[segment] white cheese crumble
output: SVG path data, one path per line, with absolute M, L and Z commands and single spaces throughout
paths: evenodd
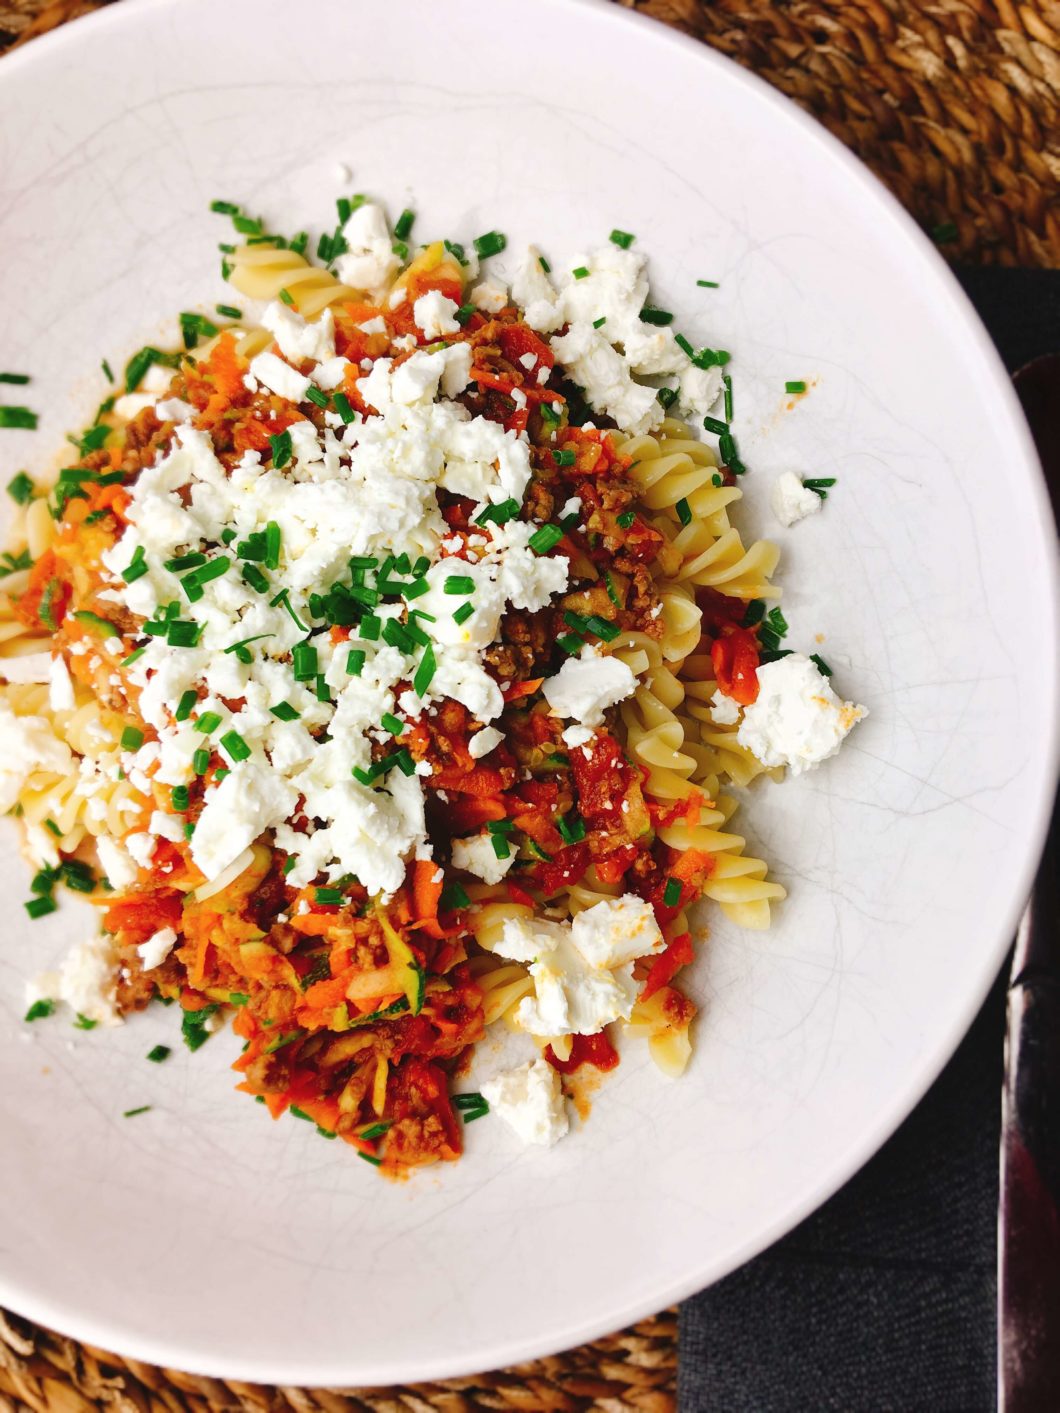
M 495 727 L 488 727 L 481 730 L 471 737 L 468 746 L 469 753 L 473 759 L 482 759 L 504 742 L 504 734 Z
M 0 659 L 0 678 L 13 683 L 50 683 L 53 660 L 48 652 L 17 655 Z
M 436 290 L 427 292 L 415 301 L 413 308 L 414 321 L 428 339 L 435 339 L 459 332 L 461 326 L 455 316 L 459 306 L 453 300 Z
M 309 379 L 295 370 L 275 354 L 266 351 L 253 358 L 250 365 L 250 373 L 259 382 L 278 396 L 294 403 L 298 403 L 305 399 L 310 383 Z
M 568 1133 L 569 1122 L 559 1074 L 547 1061 L 540 1057 L 519 1067 L 502 1072 L 481 1085 L 481 1092 L 493 1112 L 512 1128 L 516 1135 L 526 1144 L 550 1146 Z
M 740 720 L 740 706 L 733 698 L 725 694 L 718 687 L 712 695 L 710 705 L 710 712 L 712 720 L 718 725 L 734 725 Z
M 496 853 L 489 833 L 462 839 L 455 839 L 452 844 L 452 862 L 455 867 L 475 875 L 487 883 L 494 884 L 500 882 L 514 863 L 515 853 L 510 849 L 507 857 L 501 860 Z
M 74 946 L 67 954 L 59 971 L 42 974 L 31 984 L 27 994 L 32 999 L 45 998 L 66 1004 L 73 1010 L 87 1019 L 108 1027 L 123 1024 L 117 1005 L 117 955 L 114 939 L 107 934 L 99 933 Z
M 515 1021 L 533 1035 L 554 1037 L 572 1033 L 595 1034 L 612 1021 L 629 1018 L 639 990 L 633 978 L 633 962 L 640 957 L 659 952 L 666 945 L 650 905 L 633 895 L 603 901 L 579 913 L 570 924 L 524 919 L 507 920 L 495 952 L 511 960 L 527 963 L 535 994 L 522 1000 L 514 1013 Z
M 792 654 L 758 668 L 759 691 L 756 701 L 746 709 L 736 739 L 768 767 L 787 765 L 796 776 L 836 754 L 845 737 L 856 723 L 868 715 L 865 707 L 840 700 L 833 690 L 829 681 L 809 658 L 801 654 Z
M 6 700 L 0 699 L 0 813 L 12 809 L 24 782 L 37 770 L 67 775 L 74 769 L 73 757 L 67 745 L 56 737 L 47 718 L 32 715 L 17 717 Z
M 774 516 L 782 526 L 789 527 L 803 518 L 819 512 L 823 505 L 823 499 L 813 491 L 806 488 L 799 477 L 794 472 L 784 472 L 776 480 L 771 490 L 770 503 Z
M 585 727 L 599 726 L 603 722 L 605 710 L 627 697 L 636 689 L 636 676 L 626 664 L 616 657 L 602 657 L 590 645 L 586 645 L 578 658 L 569 658 L 557 674 L 545 680 L 542 691 L 554 715 L 575 720 Z
M 148 971 L 162 964 L 178 941 L 178 935 L 173 928 L 167 927 L 157 931 L 143 943 L 137 945 L 137 949 L 143 969 Z
M 273 334 L 280 351 L 284 357 L 296 362 L 308 360 L 324 362 L 335 357 L 334 321 L 331 309 L 326 309 L 318 320 L 309 322 L 280 300 L 269 302 L 261 317 L 261 324 Z
M 508 305 L 509 299 L 507 287 L 503 283 L 489 279 L 485 279 L 470 290 L 468 298 L 470 303 L 484 313 L 497 313 Z
M 392 240 L 384 212 L 377 203 L 364 202 L 354 210 L 344 224 L 342 233 L 346 242 L 347 252 L 338 258 L 336 265 L 339 279 L 356 289 L 365 291 L 377 302 L 385 295 L 400 267 L 400 262 L 392 248 Z

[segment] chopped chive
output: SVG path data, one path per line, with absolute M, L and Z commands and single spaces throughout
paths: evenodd
M 508 859 L 511 855 L 511 848 L 509 842 L 501 834 L 493 833 L 490 838 L 491 845 L 497 858 L 501 860 Z
M 270 585 L 268 578 L 255 564 L 244 564 L 241 569 L 241 579 L 257 592 L 262 593 L 268 592 Z
M 453 316 L 457 322 L 461 327 L 465 327 L 472 317 L 478 312 L 475 305 L 469 303 L 460 306 Z
M 170 572 L 177 572 L 199 566 L 206 563 L 206 555 L 200 552 L 190 552 L 183 555 L 174 557 L 165 561 L 163 567 Z
M 186 812 L 189 806 L 189 789 L 187 785 L 178 785 L 171 788 L 171 799 L 174 810 L 180 813 Z
M 585 619 L 585 625 L 588 630 L 605 641 L 610 642 L 619 636 L 621 631 L 616 625 L 598 615 L 593 614 Z
M 785 384 L 785 392 L 789 394 L 801 394 L 806 392 L 807 388 L 807 382 L 800 380 L 788 381 Z
M 261 219 L 246 217 L 237 211 L 231 214 L 233 226 L 238 233 L 249 235 L 261 235 L 263 228 Z
M 123 1112 L 123 1118 L 129 1118 L 151 1111 L 152 1105 L 143 1105 Z
M 318 905 L 340 905 L 346 900 L 342 888 L 319 886 L 315 888 L 315 900 Z
M 474 606 L 469 602 L 465 602 L 452 614 L 454 621 L 458 624 L 462 624 L 470 618 L 474 612 Z
M 572 634 L 563 634 L 556 640 L 561 649 L 570 656 L 577 656 L 584 645 L 584 641 L 580 638 Z
M 685 336 L 681 334 L 675 334 L 675 341 L 679 348 L 691 359 L 694 355 L 694 348 Z
M 121 573 L 121 577 L 127 584 L 133 583 L 148 572 L 148 566 L 145 555 L 145 551 L 142 545 L 138 545 L 129 564 Z
M 38 415 L 24 406 L 0 405 L 0 428 L 34 430 L 38 424 Z
M 693 517 L 693 513 L 687 498 L 682 497 L 675 505 L 675 510 L 682 525 L 687 526 L 692 522 Z
M 476 252 L 480 258 L 487 258 L 503 251 L 507 245 L 506 237 L 501 233 L 494 230 L 474 239 L 473 244 Z
M 444 593 L 450 595 L 468 595 L 473 593 L 475 588 L 475 581 L 472 576 L 458 575 L 449 575 L 444 582 Z
M 583 820 L 577 812 L 572 810 L 566 815 L 561 817 L 556 821 L 557 829 L 566 844 L 574 844 L 583 840 L 586 836 L 586 826 Z
M 664 409 L 669 409 L 677 399 L 679 392 L 675 389 L 667 387 L 663 387 L 657 390 L 657 399 Z
M 359 625 L 359 634 L 365 641 L 375 641 L 379 639 L 382 626 L 382 620 L 374 614 L 365 614 L 362 618 Z
M 563 531 L 558 525 L 546 524 L 538 529 L 529 539 L 528 544 L 530 549 L 539 555 L 544 555 L 556 546 L 563 537 Z
M 122 732 L 120 743 L 122 750 L 137 751 L 143 745 L 144 733 L 136 726 L 126 726 Z
M 291 306 L 295 303 L 294 298 L 290 292 L 290 291 L 285 288 L 281 288 L 278 293 L 281 301 L 286 305 Z
M 672 312 L 648 306 L 644 306 L 639 313 L 639 320 L 646 324 L 657 326 L 666 326 L 673 322 L 673 316 Z
M 586 267 L 580 266 L 573 269 L 572 272 L 573 277 L 578 280 L 584 279 L 590 275 L 590 270 Z
M 400 719 L 393 714 L 388 712 L 383 714 L 381 718 L 381 726 L 393 736 L 398 737 L 402 735 L 406 728 L 406 724 Z
M 0 384 L 17 385 L 27 385 L 30 381 L 30 375 L 10 372 L 0 372 Z
M 33 899 L 24 903 L 25 910 L 31 919 L 35 920 L 57 910 L 57 904 L 52 897 L 45 895 Z
M 824 676 L 829 677 L 833 674 L 832 670 L 828 664 L 817 654 L 810 654 L 810 659 L 816 665 L 818 669 Z
M 728 423 L 719 419 L 706 415 L 703 419 L 704 428 L 716 435 L 721 436 L 731 435 L 731 430 Z
M 327 408 L 329 400 L 326 394 L 316 387 L 310 386 L 306 392 L 306 397 L 317 406 L 321 408 Z
M 210 734 L 221 724 L 222 718 L 220 714 L 214 711 L 207 711 L 200 714 L 194 724 L 194 731 L 205 735 Z
M 696 283 L 698 287 L 709 288 L 720 288 L 719 282 L 702 279 L 697 279 Z
M 725 366 L 731 359 L 731 354 L 726 350 L 705 348 L 700 350 L 692 356 L 692 363 L 701 370 L 715 366 Z
M 838 478 L 832 477 L 825 478 L 812 478 L 804 480 L 803 484 L 806 488 L 820 493 L 828 488 L 834 487 Z
M 682 886 L 679 880 L 673 878 L 669 878 L 666 883 L 663 895 L 663 903 L 666 908 L 674 908 L 678 906 L 680 902 L 682 893 Z
M 598 329 L 606 323 L 606 316 L 601 316 L 601 317 L 593 321 L 593 328 Z
M 374 1166 L 381 1167 L 383 1159 L 363 1152 L 358 1150 L 357 1155 L 358 1157 Z
M 194 753 L 192 759 L 192 767 L 197 776 L 201 776 L 205 774 L 209 767 L 210 759 L 210 753 L 208 749 L 204 748 L 199 748 Z
M 270 608 L 281 604 L 299 629 L 304 632 L 309 632 L 308 626 L 302 622 L 289 600 L 289 589 L 285 588 L 270 601 Z
M 168 1058 L 171 1053 L 171 1048 L 163 1044 L 155 1045 L 148 1053 L 146 1057 L 150 1062 L 158 1064 L 163 1062 Z
M 213 212 L 226 215 L 234 215 L 239 214 L 240 209 L 238 205 L 224 200 L 215 200 L 210 203 L 210 210 Z
M 617 518 L 617 523 L 621 528 L 626 529 L 630 528 L 633 524 L 636 517 L 634 510 L 628 510 L 621 513 Z
M 421 699 L 425 695 L 435 674 L 437 665 L 433 645 L 428 645 L 422 656 L 414 678 L 413 686 L 416 693 Z
M 232 759 L 236 762 L 240 762 L 249 758 L 252 750 L 243 737 L 236 730 L 231 730 L 220 736 L 220 744 Z
M 561 419 L 560 414 L 556 409 L 555 405 L 547 402 L 540 404 L 541 419 L 550 425 L 554 426 L 558 425 Z
M 520 503 L 512 497 L 503 502 L 487 506 L 475 518 L 474 523 L 481 525 L 491 522 L 502 525 L 519 513 Z
M 538 262 L 541 269 L 547 274 L 551 274 L 551 265 L 544 256 L 538 256 Z
M 411 232 L 415 219 L 415 213 L 407 208 L 402 211 L 395 224 L 393 231 L 395 238 L 402 241 L 406 240 Z
M 292 650 L 292 660 L 295 679 L 299 681 L 310 681 L 316 677 L 318 670 L 318 655 L 316 647 L 307 642 L 298 642 Z
M 38 999 L 29 1008 L 24 1017 L 24 1022 L 33 1022 L 51 1016 L 55 1010 L 55 1001 L 48 999 Z
M 733 405 L 732 382 L 731 375 L 723 374 L 724 398 L 724 414 L 726 422 L 731 425 L 733 418 Z
M 351 424 L 355 419 L 357 414 L 353 409 L 346 394 L 341 392 L 333 394 L 332 401 L 335 409 L 345 424 Z
M 571 466 L 575 464 L 576 458 L 576 454 L 573 448 L 563 448 L 552 452 L 553 460 L 557 466 Z
M 444 912 L 451 912 L 470 907 L 470 897 L 459 882 L 451 882 L 444 888 L 439 901 L 439 909 Z
M 366 654 L 364 650 L 354 649 L 349 651 L 346 663 L 346 675 L 361 676 L 366 658 Z
M 622 607 L 621 601 L 615 587 L 613 578 L 610 570 L 605 571 L 605 582 L 608 596 L 615 605 L 620 608 Z
M 288 702 L 281 702 L 276 705 L 269 708 L 270 713 L 279 720 L 289 722 L 300 718 L 301 713 Z
M 222 304 L 217 304 L 215 307 L 216 312 L 222 316 L 234 320 L 240 320 L 242 317 L 242 311 L 238 308 L 234 306 Z
M 7 490 L 10 497 L 19 505 L 26 505 L 33 496 L 34 485 L 30 477 L 24 472 L 20 472 L 8 483 Z
M 45 826 L 55 837 L 62 838 L 62 831 L 57 822 L 50 818 L 44 821 Z
M 766 606 L 764 600 L 755 599 L 748 602 L 741 625 L 743 627 L 751 627 L 761 621 L 764 615 Z
M 279 434 L 270 435 L 269 439 L 272 452 L 273 463 L 274 469 L 280 469 L 290 461 L 292 454 L 292 445 L 290 433 L 287 429 Z
M 621 248 L 628 250 L 635 240 L 635 235 L 617 228 L 611 231 L 609 239 L 613 243 Z

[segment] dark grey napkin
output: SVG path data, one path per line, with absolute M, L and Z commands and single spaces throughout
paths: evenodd
M 783 1240 L 739 1271 L 681 1306 L 678 1403 L 682 1413 L 880 1413 L 986 1413 L 996 1406 L 996 1220 L 1006 965 L 982 1010 L 953 1059 L 924 1100 L 875 1158 L 838 1194 Z M 1060 347 L 1060 271 L 965 269 L 957 272 L 1010 369 Z

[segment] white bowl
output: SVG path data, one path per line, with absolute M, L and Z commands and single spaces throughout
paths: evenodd
M 1056 568 L 1051 519 L 1027 432 L 997 355 L 937 253 L 867 173 L 791 104 L 704 47 L 605 4 L 335 0 L 140 0 L 63 28 L 0 64 L 0 364 L 34 373 L 26 395 L 44 414 L 39 433 L 0 432 L 1 477 L 45 464 L 106 391 L 98 363 L 177 336 L 176 312 L 234 299 L 220 280 L 211 197 L 234 199 L 288 230 L 332 224 L 335 196 L 362 189 L 418 211 L 417 237 L 507 231 L 512 253 L 534 238 L 558 261 L 624 227 L 651 256 L 655 295 L 700 341 L 731 348 L 750 524 L 768 528 L 768 488 L 781 468 L 838 478 L 823 514 L 783 534 L 785 607 L 795 643 L 827 655 L 842 690 L 872 708 L 838 759 L 806 778 L 752 790 L 741 819 L 791 892 L 769 934 L 742 934 L 720 919 L 694 986 L 704 1003 L 693 1064 L 681 1082 L 664 1082 L 634 1045 L 596 1098 L 591 1121 L 551 1152 L 524 1151 L 498 1121 L 474 1124 L 465 1160 L 393 1186 L 297 1121 L 277 1123 L 233 1091 L 231 1035 L 156 1067 L 143 1056 L 176 1031 L 174 1013 L 156 1008 L 115 1033 L 80 1034 L 59 1018 L 25 1028 L 21 979 L 50 963 L 84 921 L 72 904 L 44 923 L 25 924 L 26 877 L 11 829 L 2 840 L 8 928 L 0 961 L 0 1302 L 82 1339 L 157 1363 L 234 1378 L 294 1384 L 394 1382 L 464 1373 L 568 1347 L 648 1314 L 720 1277 L 789 1229 L 864 1163 L 924 1091 L 964 1031 L 998 968 L 1031 877 L 1053 783 L 1056 740 Z M 816 383 L 795 411 L 783 411 L 783 383 L 797 377 Z

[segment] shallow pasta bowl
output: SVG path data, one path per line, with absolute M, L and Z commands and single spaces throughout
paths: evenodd
M 232 1092 L 230 1035 L 154 1067 L 143 1056 L 175 1028 L 164 1010 L 107 1034 L 23 1025 L 22 979 L 50 964 L 83 920 L 73 909 L 29 926 L 13 829 L 2 843 L 8 926 L 0 959 L 0 1302 L 82 1339 L 155 1362 L 236 1378 L 299 1384 L 397 1382 L 491 1367 L 574 1344 L 640 1317 L 726 1274 L 820 1203 L 874 1151 L 922 1093 L 959 1039 L 998 968 L 1043 835 L 1056 752 L 1056 567 L 1050 517 L 1028 437 L 997 357 L 942 262 L 876 183 L 801 113 L 707 50 L 607 6 L 558 2 L 293 6 L 280 0 L 142 0 L 68 27 L 0 64 L 0 365 L 31 370 L 40 430 L 0 432 L 1 477 L 46 464 L 106 391 L 98 363 L 177 338 L 176 311 L 224 302 L 210 199 L 235 199 L 287 228 L 323 229 L 349 185 L 418 210 L 422 228 L 466 238 L 491 228 L 569 255 L 622 226 L 651 254 L 655 297 L 706 342 L 734 350 L 748 530 L 768 528 L 768 487 L 782 469 L 838 478 L 824 513 L 781 536 L 785 613 L 806 649 L 826 654 L 840 687 L 872 710 L 837 760 L 794 782 L 759 781 L 744 800 L 743 826 L 790 892 L 769 933 L 747 933 L 711 914 L 712 942 L 692 985 L 704 1007 L 687 1075 L 668 1085 L 632 1043 L 583 1127 L 551 1152 L 523 1151 L 499 1124 L 475 1124 L 464 1161 L 392 1186 L 297 1123 L 275 1124 Z M 789 408 L 784 383 L 807 380 L 811 393 Z

